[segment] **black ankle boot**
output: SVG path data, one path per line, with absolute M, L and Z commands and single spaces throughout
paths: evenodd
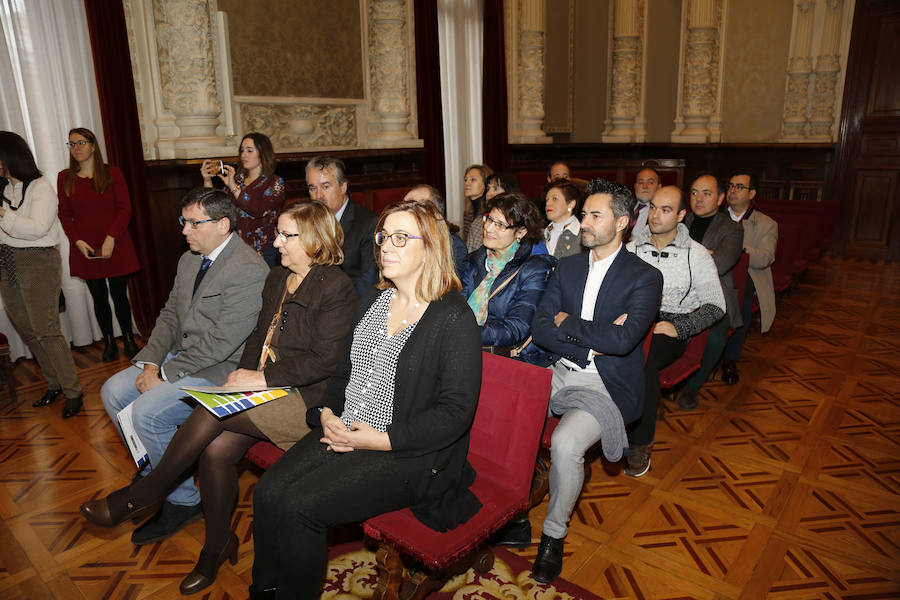
M 104 348 L 101 357 L 102 362 L 113 362 L 118 356 L 118 349 L 115 338 L 112 334 L 105 334 L 103 338 Z
M 66 420 L 79 413 L 83 404 L 83 394 L 81 394 L 74 398 L 66 398 L 66 402 L 62 412 L 62 419 Z
M 123 333 L 123 351 L 126 356 L 130 359 L 134 357 L 138 353 L 139 349 L 134 340 L 133 334 L 131 331 Z

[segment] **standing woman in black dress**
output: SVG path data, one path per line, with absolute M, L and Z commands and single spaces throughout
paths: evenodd
M 62 415 L 64 420 L 78 413 L 82 405 L 82 389 L 78 380 L 69 344 L 62 334 L 59 318 L 59 297 L 61 289 L 61 260 L 57 241 L 62 233 L 57 216 L 58 201 L 50 183 L 42 175 L 26 142 L 18 134 L 0 130 L 0 169 L 2 200 L 0 207 L 0 293 L 9 319 L 37 361 L 48 383 L 48 390 L 33 406 L 46 406 L 54 402 L 61 393 L 67 398 Z

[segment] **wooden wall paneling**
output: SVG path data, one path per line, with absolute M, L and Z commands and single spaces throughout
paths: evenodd
M 848 255 L 868 258 L 900 260 L 900 187 L 896 184 L 900 176 L 900 71 L 896 68 L 900 60 L 900 3 L 887 0 L 857 0 L 847 68 L 848 78 L 841 115 L 840 133 L 837 152 L 837 166 L 833 186 L 841 201 L 841 216 L 835 238 L 839 249 Z

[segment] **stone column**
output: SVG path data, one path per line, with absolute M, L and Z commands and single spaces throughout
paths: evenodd
M 516 39 L 511 52 L 508 45 L 508 62 L 512 57 L 516 62 L 516 75 L 508 82 L 513 100 L 510 104 L 509 127 L 509 143 L 544 143 L 552 140 L 542 129 L 544 116 L 544 0 L 512 0 L 512 10 L 507 12 L 507 16 L 512 15 L 517 25 Z
M 417 137 L 411 132 L 410 93 L 415 84 L 410 65 L 414 64 L 414 57 L 411 53 L 411 24 L 410 4 L 405 0 L 368 0 L 367 15 L 369 63 L 369 81 L 370 95 L 369 145 L 375 147 L 407 145 Z
M 614 4 L 610 77 L 610 95 L 605 130 L 601 140 L 605 142 L 644 142 L 646 135 L 643 118 L 644 97 L 642 88 L 644 68 L 644 22 L 645 16 L 643 0 L 616 0 Z
M 807 112 L 809 101 L 809 86 L 812 68 L 812 42 L 816 0 L 798 0 L 795 4 L 794 36 L 788 68 L 783 116 L 782 140 L 787 141 L 805 140 L 807 133 Z
M 809 140 L 831 140 L 835 113 L 836 91 L 841 68 L 840 55 L 841 27 L 843 0 L 825 0 L 824 24 L 819 52 L 815 62 L 813 77 L 813 87 L 810 105 L 809 130 Z
M 722 19 L 724 0 L 685 0 L 683 6 L 682 63 L 679 75 L 679 88 L 676 126 L 672 136 L 672 142 L 718 142 L 721 136 L 719 125 L 721 98 L 720 88 L 723 26 Z
M 225 144 L 225 140 L 216 134 L 221 108 L 217 93 L 216 70 L 213 46 L 210 0 L 153 0 L 152 5 L 156 36 L 156 45 L 163 104 L 175 117 L 175 124 L 181 132 L 174 142 L 176 155 L 188 156 L 199 147 L 219 146 Z

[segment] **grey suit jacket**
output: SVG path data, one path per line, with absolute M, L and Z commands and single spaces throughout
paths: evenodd
M 209 268 L 194 295 L 193 288 L 202 260 L 200 255 L 187 251 L 179 260 L 175 281 L 167 301 L 159 315 L 147 345 L 133 359 L 133 363 L 148 362 L 159 365 L 167 381 L 173 382 L 190 375 L 204 378 L 220 386 L 231 371 L 235 369 L 241 356 L 245 340 L 254 328 L 261 305 L 261 294 L 264 282 L 269 270 L 262 258 L 235 233 Z M 168 353 L 178 354 L 163 365 Z
M 704 234 L 701 243 L 706 249 L 714 251 L 712 256 L 717 269 L 726 305 L 726 315 L 729 320 L 729 326 L 734 329 L 742 324 L 741 311 L 731 271 L 740 259 L 742 249 L 744 232 L 742 226 L 731 219 L 727 213 L 719 212 L 715 216 Z M 695 216 L 692 212 L 684 217 L 684 223 L 689 229 Z

